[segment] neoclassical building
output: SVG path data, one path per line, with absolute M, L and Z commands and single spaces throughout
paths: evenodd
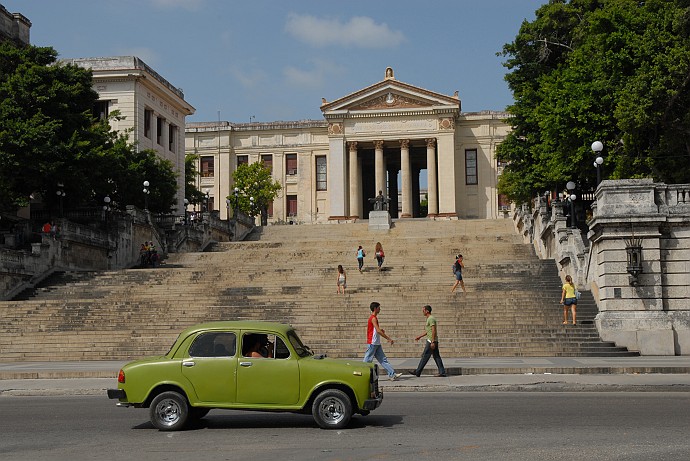
M 97 106 L 94 110 L 99 117 L 106 118 L 111 111 L 118 110 L 123 118 L 119 120 L 111 120 L 111 128 L 122 133 L 128 132 L 131 141 L 135 143 L 139 149 L 152 149 L 159 156 L 170 161 L 178 175 L 178 191 L 174 213 L 180 215 L 184 215 L 184 186 L 185 156 L 184 141 L 185 117 L 194 113 L 195 109 L 185 101 L 183 92 L 174 86 L 139 58 L 132 56 L 105 57 L 65 59 L 60 62 L 93 70 L 93 88 L 99 95 Z
M 209 196 L 209 208 L 218 210 L 223 219 L 230 211 L 225 202 L 233 190 L 232 172 L 242 163 L 263 161 L 273 171 L 273 176 L 282 186 L 281 192 L 269 209 L 270 221 L 294 220 L 307 223 L 341 222 L 367 218 L 373 206 L 370 200 L 380 191 L 389 199 L 392 218 L 430 217 L 445 219 L 498 218 L 507 204 L 502 204 L 495 186 L 502 167 L 496 157 L 496 148 L 509 131 L 505 112 L 462 113 L 458 95 L 443 95 L 397 80 L 391 67 L 385 69 L 384 80 L 333 101 L 322 100 L 321 109 L 325 120 L 237 124 L 226 122 L 188 123 L 186 129 L 185 154 L 198 156 L 199 188 Z M 426 196 L 428 205 L 421 207 L 421 199 Z

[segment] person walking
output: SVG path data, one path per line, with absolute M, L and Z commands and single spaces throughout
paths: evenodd
M 386 371 L 390 380 L 397 380 L 403 373 L 396 373 L 394 369 L 389 362 L 382 348 L 381 342 L 381 338 L 387 339 L 392 346 L 394 344 L 394 340 L 386 334 L 384 329 L 380 328 L 378 320 L 378 315 L 380 312 L 380 303 L 373 301 L 370 305 L 371 314 L 368 320 L 367 327 L 367 342 L 368 346 L 364 356 L 363 362 L 371 363 L 375 357 L 377 360 Z
M 459 284 L 462 289 L 464 294 L 466 294 L 466 290 L 464 284 L 462 273 L 464 267 L 463 258 L 462 254 L 456 255 L 456 260 L 452 267 L 455 278 L 455 282 L 451 290 L 451 293 L 454 293 Z
M 342 265 L 338 265 L 337 270 L 338 273 L 337 278 L 337 294 L 345 294 L 346 284 L 346 274 Z
M 375 248 L 375 256 L 377 261 L 378 269 L 380 272 L 382 269 L 382 265 L 384 261 L 384 253 L 381 242 L 377 242 Z
M 425 305 L 422 309 L 422 313 L 426 317 L 425 332 L 415 338 L 415 342 L 426 336 L 426 341 L 424 350 L 416 370 L 409 372 L 419 378 L 430 357 L 433 357 L 439 372 L 433 376 L 438 377 L 446 377 L 446 371 L 439 352 L 437 321 L 431 314 L 433 308 L 429 305 Z
M 576 325 L 577 289 L 570 275 L 566 275 L 565 282 L 562 286 L 562 294 L 560 302 L 563 306 L 563 323 L 564 325 L 568 324 L 568 309 L 570 308 L 572 316 L 572 325 Z
M 357 250 L 357 258 L 359 271 L 361 274 L 364 262 L 364 258 L 366 255 L 366 253 L 362 246 L 360 245 Z

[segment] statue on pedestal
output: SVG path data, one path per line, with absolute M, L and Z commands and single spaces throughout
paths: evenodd
M 390 199 L 383 196 L 382 191 L 380 191 L 376 197 L 368 199 L 370 203 L 373 203 L 374 211 L 388 211 L 388 205 Z

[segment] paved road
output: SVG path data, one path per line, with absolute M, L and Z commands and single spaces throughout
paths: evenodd
M 383 406 L 367 417 L 355 417 L 350 427 L 339 431 L 319 430 L 310 416 L 293 414 L 213 411 L 197 425 L 188 430 L 174 433 L 159 432 L 150 425 L 146 410 L 117 408 L 104 397 L 87 396 L 37 397 L 0 397 L 0 457 L 5 461 L 150 459 L 252 460 L 282 459 L 287 460 L 414 460 L 607 460 L 644 461 L 688 459 L 690 452 L 690 393 L 420 393 L 402 392 L 387 395 Z

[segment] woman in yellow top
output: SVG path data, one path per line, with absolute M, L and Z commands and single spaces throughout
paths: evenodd
M 576 287 L 570 275 L 566 275 L 565 279 L 566 283 L 562 287 L 562 294 L 560 302 L 563 306 L 563 324 L 568 324 L 568 307 L 570 306 L 572 317 L 572 324 L 576 325 L 576 310 L 577 306 Z

